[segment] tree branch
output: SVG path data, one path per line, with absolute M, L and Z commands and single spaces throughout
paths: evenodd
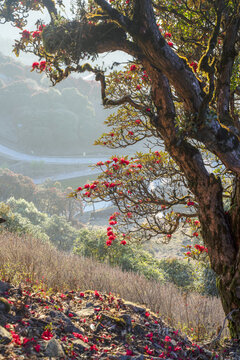
M 52 21 L 54 18 L 54 14 L 56 17 L 57 13 L 57 10 L 55 4 L 56 3 L 52 0 L 42 0 L 43 4 L 46 8 L 48 11 Z
M 238 33 L 240 26 L 240 4 L 236 14 L 233 18 L 226 32 L 223 45 L 223 49 L 221 58 L 218 70 L 219 75 L 217 81 L 216 93 L 217 97 L 217 111 L 221 122 L 229 124 L 230 117 L 229 112 L 230 90 L 230 81 L 232 74 L 232 70 L 234 62 L 235 57 L 237 54 L 235 49 L 235 45 L 238 38 Z
M 96 81 L 100 81 L 101 87 L 101 94 L 103 105 L 110 106 L 117 106 L 121 105 L 125 103 L 128 103 L 135 108 L 139 110 L 144 111 L 145 109 L 142 105 L 135 103 L 129 95 L 127 95 L 118 100 L 114 100 L 107 98 L 106 93 L 106 84 L 105 77 L 103 72 L 97 72 L 96 77 Z
M 127 31 L 128 31 L 132 24 L 131 20 L 119 12 L 115 9 L 105 0 L 95 0 L 95 3 L 99 5 L 110 17 L 113 20 L 117 21 L 118 24 Z

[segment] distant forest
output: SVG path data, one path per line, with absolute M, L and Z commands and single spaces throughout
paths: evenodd
M 80 155 L 84 152 L 90 154 L 97 151 L 104 152 L 104 149 L 94 147 L 93 143 L 105 130 L 103 123 L 111 110 L 104 110 L 100 102 L 100 88 L 97 82 L 93 81 L 86 81 L 81 78 L 69 78 L 55 87 L 51 87 L 49 79 L 43 74 L 38 74 L 31 72 L 29 67 L 22 64 L 9 57 L 0 54 L 0 122 L 1 128 L 0 143 L 10 146 L 19 151 L 37 155 Z

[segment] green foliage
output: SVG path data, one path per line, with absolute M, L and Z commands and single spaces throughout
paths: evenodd
M 66 251 L 70 251 L 72 249 L 73 243 L 77 236 L 78 232 L 75 228 L 73 228 L 69 222 L 62 216 L 54 215 L 50 217 L 49 217 L 47 221 L 43 224 L 43 228 L 45 232 L 49 237 L 52 244 L 58 248 L 58 249 Z
M 173 258 L 169 259 L 159 260 L 159 267 L 163 272 L 164 270 L 165 278 L 166 280 L 175 284 L 176 286 L 186 288 L 184 289 L 192 288 L 194 287 L 194 283 L 193 285 L 194 279 L 194 273 L 192 265 L 188 263 L 185 262 L 187 261 L 180 260 L 176 258 Z
M 30 220 L 26 217 L 23 217 L 24 213 L 23 209 L 19 206 L 18 211 L 19 209 L 19 214 L 18 212 L 14 213 L 11 208 L 9 204 L 6 204 L 2 202 L 0 204 L 0 216 L 2 216 L 6 221 L 3 226 L 2 229 L 6 228 L 8 230 L 15 233 L 22 234 L 30 234 L 39 239 L 45 242 L 49 242 L 49 238 L 47 234 L 42 230 L 41 226 L 34 224 L 32 224 Z M 10 202 L 14 203 L 17 201 L 13 198 L 12 197 Z M 31 205 L 27 204 L 28 209 Z
M 72 191 L 72 188 L 62 189 L 60 183 L 48 182 L 42 186 L 35 185 L 30 178 L 13 172 L 7 169 L 0 169 L 0 201 L 7 201 L 10 197 L 14 197 L 16 199 L 24 199 L 28 202 L 32 202 L 33 204 L 30 210 L 29 205 L 23 202 L 11 204 L 18 209 L 23 208 L 29 213 L 36 212 L 35 221 L 37 221 L 38 214 L 37 211 L 51 215 L 65 216 L 67 220 L 72 221 L 77 212 L 78 213 L 82 211 L 82 202 L 68 198 L 68 194 Z
M 209 295 L 216 296 L 217 292 L 215 282 L 215 276 L 211 269 L 203 266 L 201 267 L 196 267 L 195 263 L 190 263 L 185 260 L 181 260 L 176 258 L 158 260 L 147 251 L 143 250 L 142 246 L 134 244 L 125 246 L 114 240 L 111 246 L 106 246 L 106 233 L 102 230 L 90 230 L 85 228 L 80 230 L 77 238 L 74 242 L 73 253 L 87 257 L 91 257 L 101 262 L 106 262 L 113 266 L 118 266 L 122 268 L 122 270 L 136 272 L 144 275 L 149 279 L 159 280 L 163 282 L 170 282 L 185 291 L 195 291 Z
M 39 225 L 47 221 L 48 217 L 47 214 L 41 213 L 32 202 L 27 202 L 27 201 L 23 199 L 19 199 L 17 200 L 13 197 L 12 197 L 8 199 L 6 203 L 10 206 L 12 212 L 17 213 L 23 217 L 23 218 L 27 218 L 33 225 Z
M 4 224 L 4 228 L 6 228 L 10 231 L 22 234 L 27 233 L 44 241 L 49 241 L 60 250 L 68 251 L 72 249 L 73 243 L 77 236 L 78 232 L 63 216 L 53 215 L 50 217 L 45 213 L 40 212 L 34 205 L 32 202 L 30 203 L 23 199 L 16 199 L 12 197 L 5 203 L 0 203 L 0 214 L 6 221 Z

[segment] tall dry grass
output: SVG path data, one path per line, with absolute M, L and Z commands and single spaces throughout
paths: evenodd
M 89 289 L 104 292 L 111 292 L 123 299 L 144 305 L 153 311 L 158 313 L 166 320 L 169 325 L 182 330 L 189 335 L 192 334 L 197 341 L 215 334 L 216 329 L 222 324 L 224 317 L 224 313 L 219 299 L 199 295 L 195 293 L 183 294 L 176 287 L 171 284 L 162 284 L 156 281 L 149 281 L 143 276 L 129 272 L 124 272 L 117 267 L 113 268 L 106 264 L 102 264 L 98 263 L 94 260 L 81 257 L 76 255 L 63 253 L 57 250 L 53 247 L 29 236 L 24 236 L 20 237 L 15 234 L 4 232 L 0 233 L 0 269 L 2 279 L 18 284 L 29 279 L 33 282 L 40 282 L 42 287 L 43 286 L 54 291 L 81 290 L 83 291 Z

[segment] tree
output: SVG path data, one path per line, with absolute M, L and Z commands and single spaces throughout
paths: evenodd
M 218 286 L 225 314 L 232 312 L 232 317 L 229 323 L 231 335 L 240 339 L 240 220 L 240 186 L 239 97 L 240 93 L 239 72 L 240 57 L 239 48 L 240 5 L 238 0 L 196 0 L 191 1 L 155 0 L 91 0 L 85 5 L 79 0 L 72 20 L 65 19 L 52 0 L 1 1 L 0 13 L 3 21 L 10 21 L 23 28 L 26 23 L 26 16 L 29 9 L 39 10 L 44 7 L 49 11 L 51 22 L 45 27 L 39 22 L 37 31 L 22 30 L 21 38 L 15 45 L 16 55 L 22 50 L 32 52 L 39 56 L 40 62 L 33 63 L 33 69 L 39 72 L 46 71 L 54 85 L 73 72 L 93 71 L 100 83 L 103 105 L 110 107 L 118 106 L 117 113 L 108 118 L 107 123 L 112 129 L 97 142 L 111 148 L 127 147 L 145 139 L 149 148 L 148 154 L 138 153 L 134 159 L 113 157 L 109 162 L 98 164 L 104 171 L 97 181 L 84 188 L 83 197 L 91 199 L 99 197 L 114 202 L 123 216 L 120 221 L 115 214 L 111 220 L 112 225 L 125 228 L 123 243 L 130 232 L 146 238 L 163 233 L 169 240 L 176 229 L 197 216 L 200 222 L 202 239 L 208 250 L 211 266 L 218 276 Z M 101 69 L 83 63 L 84 59 L 95 59 L 97 54 L 120 50 L 131 56 L 131 63 L 124 69 L 114 71 L 107 76 Z M 60 0 L 56 3 L 61 6 Z

